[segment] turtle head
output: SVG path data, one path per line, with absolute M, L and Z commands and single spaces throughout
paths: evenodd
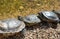
M 40 13 L 42 12 L 38 12 L 38 15 L 42 14 Z
M 38 16 L 43 16 L 42 12 L 38 12 Z
M 60 22 L 60 10 L 52 10 L 52 12 L 54 12 L 58 15 L 59 19 L 59 24 Z
M 56 10 L 51 10 L 54 11 Z
M 57 13 L 55 10 L 52 10 L 52 12 Z
M 52 10 L 52 12 L 53 12 L 60 16 L 60 10 Z
M 41 12 L 38 12 L 38 17 L 40 17 Z
M 22 20 L 24 19 L 20 16 L 18 16 L 18 20 L 24 21 Z
M 38 16 L 36 16 L 42 20 L 41 17 L 43 17 L 43 16 L 42 12 L 38 12 Z

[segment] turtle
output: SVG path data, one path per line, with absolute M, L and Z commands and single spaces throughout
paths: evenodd
M 4 31 L 8 29 L 7 24 L 1 21 L 0 22 L 0 31 Z
M 52 10 L 52 12 L 55 12 L 58 16 L 60 14 L 60 10 Z
M 53 23 L 51 24 L 57 25 L 58 21 L 59 23 L 59 18 L 57 14 L 51 11 L 42 11 L 38 13 L 39 16 L 38 17 L 43 21 L 41 22 L 45 22 L 45 24 L 49 23 L 47 24 L 51 23 Z M 54 27 L 53 25 L 52 27 Z M 58 26 L 54 26 L 56 27 Z
M 13 33 L 17 33 L 21 31 L 25 28 L 25 23 L 24 22 L 13 18 L 8 18 L 10 19 L 2 20 L 0 23 L 0 33 L 4 33 L 2 34 L 8 33 L 6 34 Z
M 18 16 L 18 20 L 21 20 L 25 22 L 26 26 L 31 26 L 39 24 L 41 21 L 38 17 L 39 16 L 35 14 L 32 14 L 28 15 L 24 17 Z
M 60 10 L 52 10 L 52 12 L 56 13 L 58 15 L 59 19 L 59 24 L 60 22 Z

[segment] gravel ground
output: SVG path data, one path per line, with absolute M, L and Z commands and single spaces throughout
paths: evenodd
M 47 28 L 45 27 L 42 28 L 39 26 L 27 27 L 24 33 L 23 34 L 19 33 L 16 33 L 16 34 L 5 37 L 4 35 L 3 37 L 1 33 L 0 38 L 1 39 L 60 39 L 60 27 L 58 23 L 58 27 L 55 29 L 54 29 L 50 27 Z

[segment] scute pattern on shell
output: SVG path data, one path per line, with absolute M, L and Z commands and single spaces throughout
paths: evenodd
M 3 29 L 7 26 L 7 30 L 3 31 L 1 29 L 0 33 L 15 33 L 15 32 L 18 32 L 25 28 L 25 25 L 24 22 L 15 19 L 8 19 L 8 20 L 2 21 L 4 23 L 8 24 L 5 26 L 5 24 L 4 24 L 4 26 L 0 28 L 3 28 Z M 4 27 L 4 28 L 3 28 Z
M 8 30 L 8 25 L 5 23 L 1 21 L 0 22 L 0 29 L 4 31 L 7 30 Z
M 43 11 L 42 14 L 47 18 L 52 20 L 57 21 L 59 20 L 58 16 L 53 12 L 49 11 Z
M 24 18 L 24 21 L 28 23 L 38 23 L 42 21 L 36 16 L 38 15 L 32 15 L 34 14 L 30 15 L 29 15 Z

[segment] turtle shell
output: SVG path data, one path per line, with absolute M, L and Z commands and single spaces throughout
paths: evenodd
M 28 23 L 38 23 L 42 21 L 36 16 L 38 15 L 27 15 L 29 16 L 24 17 L 24 21 Z
M 59 19 L 57 15 L 53 12 L 49 11 L 44 11 L 38 14 L 42 15 L 39 17 L 44 21 L 54 22 L 55 21 L 59 21 Z
M 60 22 L 60 10 L 52 10 L 52 12 L 56 13 L 58 15 L 59 19 L 59 24 Z
M 33 25 L 41 22 L 41 20 L 36 16 L 38 15 L 32 14 L 30 15 L 29 15 L 23 18 L 24 22 L 28 25 L 31 26 L 29 25 Z
M 52 10 L 52 12 L 54 12 L 58 14 L 60 14 L 60 10 Z
M 25 22 L 26 26 L 31 26 L 41 22 L 41 20 L 37 17 L 38 16 L 34 14 L 30 14 L 30 15 L 23 17 L 23 21 Z M 19 19 L 20 19 L 20 18 L 19 17 Z
M 56 13 L 58 16 L 60 20 L 60 10 L 52 10 L 52 12 Z
M 8 28 L 7 24 L 1 21 L 0 22 L 0 30 L 4 31 L 9 29 Z
M 16 33 L 16 32 L 19 32 L 22 31 L 22 29 L 24 29 L 25 28 L 25 25 L 24 22 L 17 20 L 17 19 L 8 19 L 8 20 L 5 20 L 1 22 L 5 23 L 4 26 L 0 28 L 3 28 L 3 29 L 8 29 L 4 31 L 4 30 L 0 30 L 0 33 Z M 7 25 L 7 28 L 6 28 Z M 7 24 L 5 25 L 5 24 Z M 4 27 L 4 28 L 3 27 Z

